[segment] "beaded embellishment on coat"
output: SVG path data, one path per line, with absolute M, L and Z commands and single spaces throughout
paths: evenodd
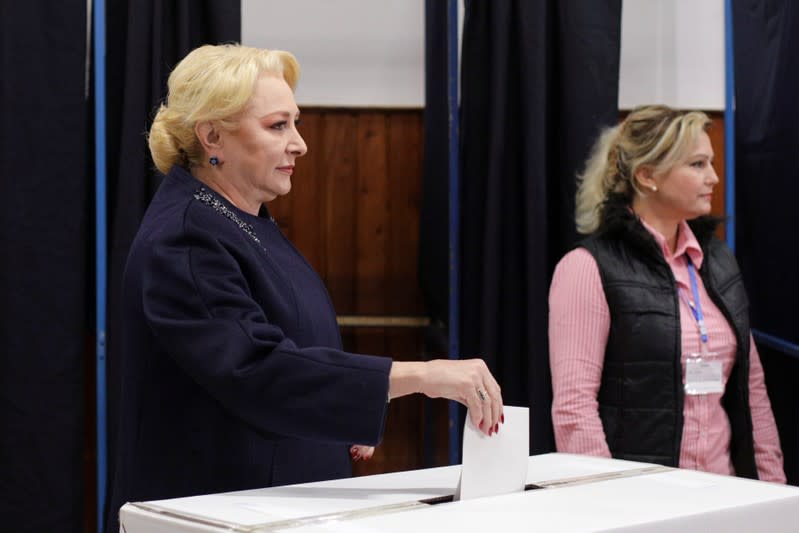
M 199 188 L 194 193 L 194 198 L 213 208 L 217 212 L 236 224 L 239 228 L 250 236 L 254 241 L 260 245 L 260 241 L 252 225 L 242 220 L 233 212 L 229 209 L 212 194 L 204 188 Z

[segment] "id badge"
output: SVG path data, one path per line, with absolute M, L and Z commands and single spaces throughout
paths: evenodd
M 704 395 L 724 392 L 723 380 L 722 363 L 715 352 L 709 352 L 705 353 L 692 353 L 686 358 L 685 379 L 684 389 L 686 394 L 693 395 Z

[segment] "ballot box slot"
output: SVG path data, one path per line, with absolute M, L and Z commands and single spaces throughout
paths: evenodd
M 430 505 L 435 505 L 444 503 L 448 503 L 454 501 L 454 494 L 445 495 L 423 499 L 418 501 L 420 503 Z

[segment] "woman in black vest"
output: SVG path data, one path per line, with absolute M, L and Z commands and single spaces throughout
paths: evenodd
M 558 451 L 613 457 L 785 483 L 782 454 L 757 351 L 749 331 L 748 303 L 738 266 L 732 253 L 714 234 L 717 221 L 709 217 L 713 190 L 719 180 L 713 168 L 713 150 L 707 132 L 711 121 L 702 112 L 681 112 L 661 105 L 635 108 L 621 124 L 602 133 L 579 180 L 576 215 L 578 230 L 588 236 L 557 265 L 550 291 L 549 341 L 554 395 L 552 413 Z

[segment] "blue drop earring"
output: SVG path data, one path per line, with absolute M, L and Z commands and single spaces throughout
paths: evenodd
M 211 158 L 210 156 L 209 163 L 213 166 L 218 166 L 219 162 L 219 160 L 216 156 L 212 156 Z

